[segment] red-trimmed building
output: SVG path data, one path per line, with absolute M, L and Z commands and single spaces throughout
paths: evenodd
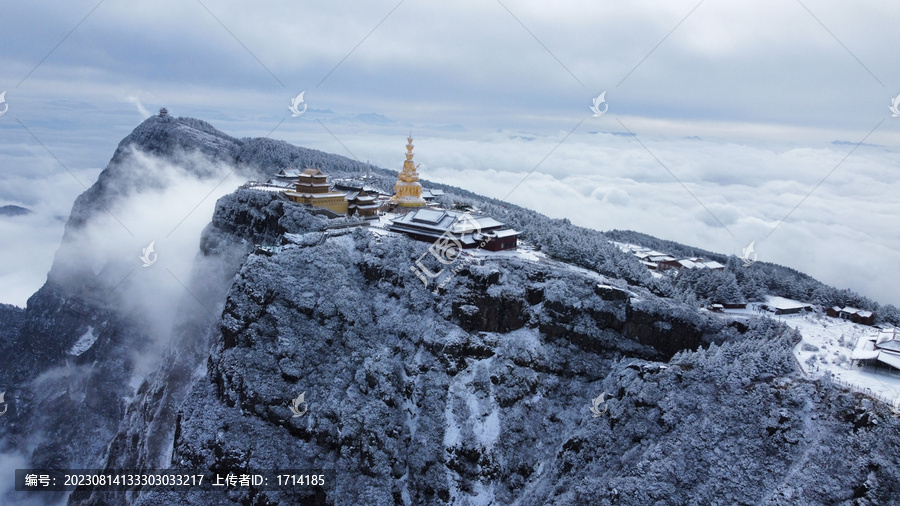
M 458 242 L 461 248 L 466 249 L 480 247 L 490 251 L 516 250 L 518 232 L 505 226 L 505 224 L 490 217 L 440 209 L 419 209 L 408 213 L 392 221 L 389 230 L 403 233 L 417 240 L 432 242 L 439 240 L 449 240 Z

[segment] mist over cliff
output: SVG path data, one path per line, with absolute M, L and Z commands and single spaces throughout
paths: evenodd
M 101 466 L 104 453 L 142 379 L 159 366 L 164 351 L 181 328 L 201 328 L 216 319 L 236 264 L 230 256 L 235 252 L 246 254 L 247 244 L 209 257 L 198 253 L 200 231 L 208 224 L 216 198 L 248 179 L 265 178 L 272 163 L 313 163 L 319 152 L 291 147 L 269 139 L 237 140 L 196 119 L 165 117 L 150 117 L 123 140 L 97 182 L 76 199 L 46 284 L 30 298 L 24 311 L 9 307 L 11 323 L 0 332 L 0 352 L 8 359 L 0 370 L 0 385 L 5 388 L 8 410 L 0 427 L 0 450 L 17 462 L 28 462 L 32 467 L 89 468 Z M 153 242 L 152 265 L 145 266 L 140 253 Z
M 121 493 L 80 490 L 68 495 L 4 493 L 4 502 L 91 504 L 292 504 L 321 501 L 344 504 L 887 504 L 900 492 L 898 419 L 882 404 L 829 383 L 804 378 L 790 352 L 800 334 L 766 317 L 732 318 L 699 309 L 711 278 L 672 281 L 654 278 L 635 258 L 613 247 L 608 239 L 634 237 L 623 231 L 606 235 L 445 185 L 444 204 L 470 204 L 516 228 L 539 255 L 494 255 L 462 266 L 437 290 L 422 283 L 410 269 L 430 245 L 397 235 L 378 235 L 350 220 L 332 218 L 269 193 L 234 187 L 246 179 L 264 179 L 285 167 L 315 165 L 333 177 L 371 175 L 371 184 L 389 190 L 393 174 L 352 160 L 267 139 L 233 139 L 199 120 L 154 116 L 125 138 L 96 183 L 77 199 L 47 282 L 22 309 L 0 306 L 0 353 L 16 359 L 0 371 L 10 410 L 0 421 L 0 445 L 4 465 L 20 467 L 134 469 L 334 469 L 337 483 L 319 496 L 285 490 L 179 493 L 137 489 Z M 760 291 L 792 296 L 807 291 L 827 301 L 841 297 L 877 308 L 872 300 L 824 285 L 798 272 L 761 263 L 746 274 L 727 269 L 716 281 L 747 295 Z M 304 416 L 292 417 L 291 400 L 303 391 L 309 410 Z M 139 253 L 153 240 L 157 257 L 147 268 Z M 606 412 L 596 417 L 588 408 L 604 392 Z M 426 254 L 426 266 L 438 271 L 439 263 Z M 256 244 L 279 245 L 263 252 Z

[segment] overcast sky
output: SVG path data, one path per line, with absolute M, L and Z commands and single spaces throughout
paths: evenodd
M 829 283 L 856 290 L 883 302 L 900 303 L 900 226 L 898 220 L 900 121 L 888 109 L 899 91 L 900 4 L 887 2 L 762 1 L 758 2 L 688 1 L 614 3 L 497 1 L 275 2 L 260 4 L 218 0 L 141 2 L 77 1 L 4 3 L 0 39 L 0 92 L 6 91 L 0 122 L 0 204 L 19 204 L 37 211 L 29 217 L 0 218 L 0 301 L 19 304 L 43 283 L 73 199 L 96 179 L 120 140 L 148 115 L 164 105 L 174 115 L 201 118 L 233 136 L 269 136 L 399 170 L 406 136 L 412 130 L 423 177 L 501 198 L 596 229 L 627 228 L 725 253 L 737 252 L 754 240 L 759 259 L 789 265 Z M 301 91 L 308 110 L 292 118 L 288 106 Z M 604 115 L 592 115 L 592 100 L 605 90 Z

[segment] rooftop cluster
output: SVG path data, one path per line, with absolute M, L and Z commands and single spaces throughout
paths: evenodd
M 716 261 L 704 259 L 700 257 L 687 257 L 679 259 L 666 253 L 657 251 L 638 245 L 634 244 L 611 241 L 614 245 L 622 251 L 627 253 L 631 253 L 635 256 L 650 270 L 659 271 L 670 269 L 699 269 L 724 270 L 724 265 Z

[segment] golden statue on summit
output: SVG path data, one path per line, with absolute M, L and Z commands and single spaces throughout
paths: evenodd
M 411 135 L 408 139 L 406 158 L 403 165 L 403 170 L 399 172 L 398 179 L 394 189 L 395 193 L 391 200 L 403 207 L 424 207 L 426 203 L 422 196 L 422 188 L 418 180 L 417 166 L 415 166 L 412 160 L 414 155 L 413 150 L 412 138 Z

